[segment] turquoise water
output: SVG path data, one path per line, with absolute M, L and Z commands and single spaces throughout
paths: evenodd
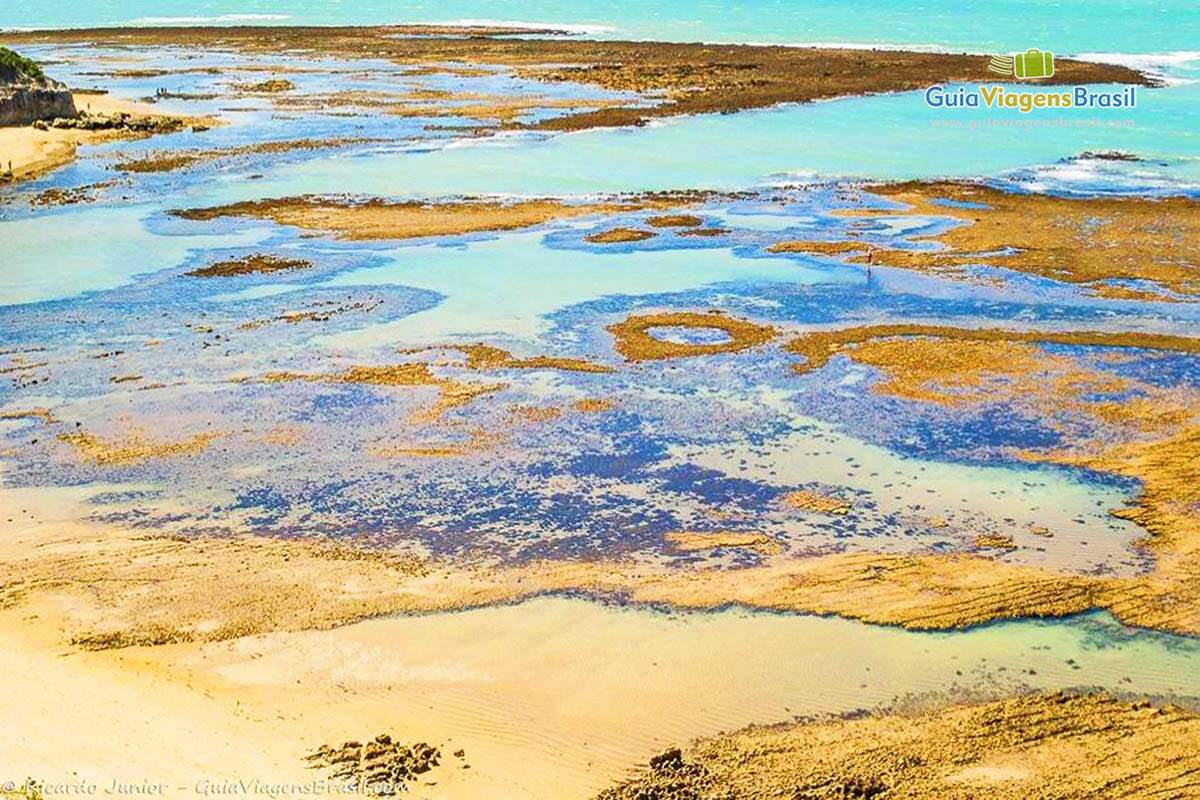
M 1141 53 L 1195 50 L 1200 42 L 1200 6 L 1191 0 L 1160 0 L 1150 3 L 1127 0 L 1072 0 L 1051 4 L 1026 0 L 980 3 L 928 0 L 918 5 L 881 0 L 838 4 L 805 0 L 750 0 L 737 3 L 633 0 L 594 6 L 571 0 L 458 0 L 444 3 L 380 0 L 49 0 L 42 2 L 7 2 L 0 11 L 0 27 L 67 27 L 138 24 L 347 24 L 483 20 L 516 21 L 596 26 L 604 36 L 697 41 L 796 42 L 837 42 L 920 45 L 981 50 L 1023 50 L 1034 46 L 1060 53 L 1093 51 Z
M 889 178 L 999 176 L 1024 170 L 1048 185 L 1030 188 L 1080 188 L 1088 192 L 1123 187 L 1138 191 L 1200 186 L 1197 133 L 1200 129 L 1200 82 L 1142 91 L 1141 106 L 1128 116 L 1107 114 L 1103 118 L 1132 119 L 1133 127 L 1049 128 L 1026 129 L 1023 123 L 1053 119 L 1051 115 L 930 109 L 919 92 L 850 99 L 740 113 L 664 120 L 643 128 L 595 130 L 556 136 L 520 134 L 458 144 L 421 153 L 339 158 L 284 167 L 251 184 L 231 182 L 215 189 L 220 202 L 266 196 L 339 191 L 396 196 L 468 193 L 568 194 L 691 188 L 738 189 L 756 185 L 852 178 Z M 1059 162 L 1088 151 L 1134 152 L 1148 160 L 1136 163 L 1074 164 L 1068 170 Z M 1021 124 L 1017 127 L 979 127 L 980 119 Z M 962 126 L 934 127 L 942 119 Z M 1075 113 L 1068 118 L 1087 120 L 1089 115 Z

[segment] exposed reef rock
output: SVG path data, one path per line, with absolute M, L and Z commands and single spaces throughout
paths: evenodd
M 1101 694 L 1080 696 L 1060 693 L 1024 697 L 915 714 L 895 713 L 753 728 L 700 741 L 686 751 L 673 747 L 650 759 L 649 769 L 601 793 L 597 800 L 731 800 L 772 797 L 805 798 L 995 798 L 1105 798 L 1194 796 L 1200 718 L 1179 708 L 1128 701 Z
M 306 757 L 314 768 L 325 768 L 334 779 L 346 781 L 348 786 L 365 795 L 387 797 L 408 792 L 407 785 L 439 765 L 441 754 L 439 748 L 422 742 L 407 746 L 393 740 L 390 735 L 382 734 L 365 743 L 354 741 L 345 742 L 339 747 L 325 745 Z
M 84 114 L 70 118 L 58 117 L 49 122 L 43 120 L 33 123 L 41 129 L 69 129 L 91 131 L 103 131 L 110 130 L 149 135 L 163 133 L 171 133 L 183 130 L 187 124 L 184 119 L 177 117 L 132 114 L 127 112 L 118 112 L 110 114 Z M 193 130 L 203 130 L 206 126 L 193 124 Z

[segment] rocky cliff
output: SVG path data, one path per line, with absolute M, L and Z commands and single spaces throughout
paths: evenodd
M 6 48 L 0 47 L 0 126 L 27 124 L 36 120 L 76 116 L 76 111 L 71 94 L 64 85 L 47 77 L 36 63 Z

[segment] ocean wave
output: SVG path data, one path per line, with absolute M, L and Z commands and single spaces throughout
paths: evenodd
M 1193 69 L 1200 67 L 1200 51 L 1171 51 L 1173 52 L 1140 54 L 1095 52 L 1078 54 L 1072 57 L 1082 60 L 1124 66 L 1144 72 L 1170 85 L 1190 83 L 1196 80 L 1196 76 L 1188 77 L 1179 74 L 1181 69 L 1185 69 L 1194 64 Z
M 709 44 L 729 43 L 734 44 L 744 44 L 750 46 L 765 46 L 806 48 L 859 50 L 904 51 L 930 53 L 967 52 L 959 48 L 952 48 L 947 45 L 924 43 L 883 43 L 845 42 L 768 42 L 749 41 L 745 42 L 705 42 Z
M 1196 183 L 1196 157 L 1154 158 L 1134 161 L 1110 160 L 1105 158 L 1077 156 L 1055 163 L 1004 172 L 1003 178 L 1018 184 L 1026 191 L 1066 194 L 1121 196 L 1150 196 L 1185 195 L 1194 196 L 1200 192 L 1200 183 Z
M 136 18 L 129 24 L 140 25 L 196 25 L 227 22 L 243 22 L 276 21 L 290 19 L 292 15 L 282 14 L 225 14 L 216 16 L 152 16 Z
M 464 19 L 444 21 L 431 21 L 404 23 L 395 23 L 402 25 L 406 24 L 457 27 L 474 27 L 511 28 L 518 29 L 523 28 L 562 31 L 573 34 L 586 35 L 604 34 L 616 32 L 617 28 L 603 25 L 530 21 L 512 20 L 478 19 Z

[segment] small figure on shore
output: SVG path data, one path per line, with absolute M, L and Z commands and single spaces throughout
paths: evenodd
M 874 250 L 872 245 L 868 245 L 867 254 L 867 275 L 869 279 L 872 275 L 872 268 L 874 256 Z

